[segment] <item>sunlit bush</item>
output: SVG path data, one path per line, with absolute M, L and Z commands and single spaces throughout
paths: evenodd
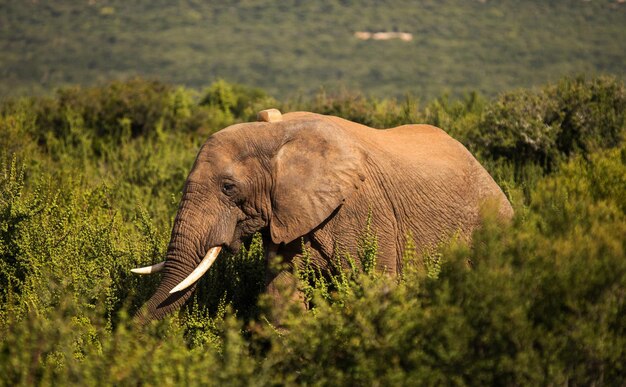
M 473 150 L 486 157 L 507 159 L 517 164 L 537 163 L 549 171 L 558 160 L 576 153 L 585 154 L 601 149 L 614 147 L 621 143 L 626 135 L 626 89 L 622 81 L 611 78 L 600 77 L 589 80 L 583 78 L 565 79 L 554 85 L 549 85 L 538 91 L 521 90 L 504 94 L 493 103 L 487 106 L 482 118 L 468 135 L 468 143 Z
M 332 272 L 321 274 L 305 262 L 295 270 L 308 310 L 292 302 L 273 307 L 263 292 L 265 267 L 261 239 L 258 235 L 238 254 L 222 257 L 200 282 L 196 294 L 179 313 L 141 329 L 132 324 L 132 315 L 157 286 L 158 276 L 137 278 L 128 269 L 162 260 L 182 185 L 205 133 L 165 125 L 165 117 L 147 114 L 146 127 L 135 134 L 124 119 L 104 135 L 116 138 L 105 142 L 93 130 L 103 130 L 106 119 L 89 123 L 89 108 L 52 131 L 57 111 L 42 121 L 37 120 L 47 103 L 61 107 L 61 99 L 12 101 L 1 107 L 0 195 L 0 384 L 110 385 L 251 384 L 330 384 L 334 385 L 461 384 L 499 385 L 588 384 L 621 385 L 626 378 L 626 216 L 626 149 L 623 143 L 623 84 L 602 78 L 591 80 L 566 80 L 538 91 L 519 91 L 489 103 L 475 94 L 455 102 L 442 97 L 419 108 L 415 101 L 374 101 L 366 98 L 286 102 L 285 106 L 303 105 L 380 127 L 423 120 L 449 128 L 451 133 L 474 148 L 515 204 L 516 216 L 511 224 L 502 224 L 485 208 L 483 227 L 476 231 L 471 246 L 455 239 L 418 256 L 412 242 L 407 243 L 402 276 L 389 276 L 372 270 L 378 257 L 376 230 L 367 227 L 360 236 L 358 256 L 334 256 Z M 158 90 L 168 95 L 168 106 L 177 106 L 179 119 L 224 108 L 215 97 L 198 103 L 186 90 L 167 87 Z M 553 133 L 539 131 L 550 111 L 556 112 L 555 137 L 533 150 L 511 139 L 524 138 L 525 123 L 535 125 L 540 139 Z M 229 120 L 248 119 L 251 103 L 242 101 L 242 107 L 227 105 Z M 111 111 L 103 110 L 102 117 L 137 117 L 112 102 Z M 134 81 L 118 86 L 121 94 L 108 96 L 114 102 L 134 93 Z M 255 96 L 225 83 L 216 84 L 225 92 Z M 481 125 L 499 116 L 502 132 Z M 93 95 L 115 93 L 107 86 Z M 63 106 L 83 106 L 75 101 Z M 516 149 L 528 157 L 515 156 Z M 281 316 L 278 323 L 269 316 Z

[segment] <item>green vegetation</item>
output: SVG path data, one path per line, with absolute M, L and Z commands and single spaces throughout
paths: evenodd
M 502 91 L 554 82 L 561 76 L 582 73 L 626 75 L 626 5 L 616 0 L 525 0 L 419 0 L 358 1 L 342 0 L 300 1 L 234 0 L 216 2 L 195 0 L 155 1 L 92 0 L 88 1 L 58 0 L 52 2 L 36 1 L 0 1 L 0 96 L 44 93 L 55 87 L 70 84 L 91 85 L 109 80 L 137 76 L 152 77 L 198 89 L 219 78 L 248 85 L 255 85 L 280 98 L 315 92 L 320 86 L 364 90 L 377 96 L 401 96 L 408 93 L 427 100 L 438 96 L 445 90 L 457 96 L 474 89 L 492 97 Z M 356 31 L 395 31 L 413 33 L 413 41 L 361 41 L 353 36 Z
M 6 100 L 0 109 L 0 385 L 47 385 L 314 384 L 326 385 L 453 384 L 489 385 L 590 384 L 622 385 L 626 379 L 626 163 L 626 85 L 616 78 L 590 78 L 567 78 L 535 90 L 517 90 L 489 100 L 474 92 L 459 100 L 442 97 L 422 105 L 414 98 L 380 100 L 346 92 L 333 95 L 321 93 L 313 98 L 275 102 L 263 91 L 219 81 L 203 92 L 142 79 L 110 83 L 100 87 L 61 89 L 52 96 Z M 156 287 L 158 276 L 137 278 L 129 268 L 162 260 L 183 182 L 202 141 L 212 132 L 234 122 L 249 120 L 256 110 L 271 104 L 285 111 L 299 109 L 338 115 L 377 127 L 424 121 L 443 127 L 477 154 L 511 198 L 517 213 L 512 225 L 500 225 L 486 208 L 484 227 L 475 233 L 472 248 L 455 240 L 419 257 L 409 242 L 405 254 L 405 271 L 399 279 L 371 271 L 377 257 L 376 230 L 364 229 L 357 257 L 336 257 L 345 262 L 362 261 L 325 278 L 306 265 L 297 271 L 310 311 L 289 304 L 273 310 L 263 291 L 264 265 L 260 237 L 235 256 L 223 256 L 199 283 L 198 291 L 182 312 L 139 331 L 129 319 Z M 275 327 L 265 318 L 271 314 L 282 316 L 282 327 Z

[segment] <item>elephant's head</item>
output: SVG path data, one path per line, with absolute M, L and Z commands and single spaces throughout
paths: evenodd
M 181 306 L 193 292 L 196 282 L 209 268 L 223 248 L 236 252 L 244 239 L 261 230 L 276 244 L 287 243 L 310 232 L 331 215 L 364 179 L 364 164 L 365 156 L 360 147 L 332 122 L 316 115 L 292 113 L 283 121 L 279 112 L 274 111 L 274 115 L 259 114 L 268 121 L 233 125 L 212 135 L 201 148 L 185 184 L 183 194 L 174 223 L 165 262 L 132 271 L 144 274 L 162 270 L 162 279 L 156 291 L 138 315 L 140 321 L 159 318 Z

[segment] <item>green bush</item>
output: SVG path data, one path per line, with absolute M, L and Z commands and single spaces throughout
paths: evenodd
M 226 124 L 224 126 L 235 121 L 255 121 L 257 112 L 274 106 L 278 103 L 262 90 L 238 84 L 230 84 L 222 80 L 218 80 L 209 87 L 204 96 L 199 102 L 200 106 L 207 106 L 214 111 L 218 111 L 225 115 L 223 119 Z
M 129 273 L 130 268 L 162 260 L 182 185 L 203 137 L 203 129 L 167 126 L 161 117 L 133 136 L 124 120 L 104 135 L 115 139 L 105 141 L 96 134 L 98 122 L 90 123 L 84 110 L 66 131 L 54 132 L 37 119 L 49 102 L 60 107 L 60 100 L 24 99 L 0 106 L 0 162 L 0 372 L 2 385 L 259 384 L 371 385 L 376 384 L 527 384 L 622 385 L 626 379 L 626 239 L 626 146 L 623 142 L 623 83 L 599 77 L 592 80 L 566 80 L 537 91 L 519 91 L 491 103 L 474 94 L 457 101 L 442 98 L 419 107 L 415 101 L 327 98 L 308 101 L 287 101 L 284 106 L 306 106 L 376 126 L 389 126 L 421 119 L 443 126 L 477 152 L 515 204 L 516 216 L 511 225 L 500 224 L 486 207 L 484 226 L 475 233 L 471 247 L 456 239 L 418 256 L 409 237 L 404 256 L 404 272 L 398 278 L 371 271 L 378 257 L 376 230 L 363 229 L 357 257 L 335 256 L 334 270 L 324 276 L 305 262 L 296 271 L 309 311 L 291 303 L 272 308 L 262 293 L 265 264 L 259 235 L 238 254 L 222 257 L 200 282 L 195 297 L 177 314 L 140 330 L 129 319 L 157 286 L 159 276 L 135 277 Z M 522 137 L 525 122 L 543 126 L 549 111 L 556 112 L 555 137 L 523 158 L 512 153 L 520 144 L 508 140 Z M 192 98 L 187 117 L 227 106 Z M 254 102 L 242 102 L 242 108 L 228 105 L 229 120 L 244 120 Z M 481 125 L 495 117 L 502 118 L 502 132 Z M 217 82 L 218 86 L 239 96 L 237 87 Z M 490 145 L 497 141 L 508 146 L 502 154 Z M 127 116 L 123 109 L 118 113 L 103 111 L 103 117 Z M 266 318 L 272 315 L 282 316 L 278 328 Z M 132 81 L 120 89 L 134 87 Z
M 581 77 L 573 79 L 567 78 L 553 85 L 549 85 L 538 91 L 522 90 L 504 94 L 493 103 L 487 106 L 480 121 L 467 135 L 469 147 L 485 157 L 506 159 L 518 165 L 532 163 L 540 164 L 547 170 L 551 170 L 560 159 L 575 154 L 588 154 L 594 151 L 618 146 L 626 135 L 626 88 L 622 82 L 613 78 L 602 77 L 589 80 Z
M 159 124 L 168 127 L 176 127 L 189 116 L 189 102 L 170 86 L 161 82 L 135 79 L 124 82 L 114 81 L 104 86 L 87 88 L 73 87 L 58 90 L 55 98 L 42 100 L 38 117 L 38 124 L 43 129 L 51 130 L 56 136 L 63 137 L 67 135 L 71 125 L 78 119 L 84 127 L 93 131 L 95 136 L 119 138 L 125 136 L 137 136 L 146 134 L 156 128 Z

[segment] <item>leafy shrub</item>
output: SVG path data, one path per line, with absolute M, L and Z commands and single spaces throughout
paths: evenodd
M 80 120 L 82 125 L 86 128 L 94 131 L 94 136 L 119 138 L 125 136 L 137 136 L 145 134 L 155 129 L 161 120 L 166 121 L 165 126 L 170 127 L 175 127 L 179 120 L 188 117 L 188 102 L 179 95 L 175 96 L 175 90 L 170 86 L 157 81 L 147 81 L 139 79 L 134 79 L 125 82 L 117 81 L 112 82 L 102 87 L 93 87 L 85 89 L 78 87 L 65 88 L 57 91 L 56 98 L 41 100 L 41 110 L 38 115 L 38 123 L 41 128 L 53 131 L 56 136 L 61 137 L 67 135 L 73 120 Z
M 364 229 L 357 257 L 339 256 L 333 271 L 324 277 L 305 262 L 297 271 L 310 311 L 289 303 L 271 309 L 262 293 L 264 259 L 259 235 L 239 254 L 222 257 L 200 282 L 196 294 L 180 314 L 155 322 L 139 333 L 128 318 L 153 293 L 159 277 L 133 277 L 128 269 L 163 259 L 181 187 L 202 139 L 193 131 L 173 130 L 158 119 L 135 137 L 127 135 L 93 146 L 99 139 L 83 118 L 76 118 L 67 131 L 48 135 L 37 119 L 43 110 L 42 99 L 12 101 L 0 107 L 0 143 L 0 223 L 0 384 L 105 384 L 368 384 L 593 384 L 622 385 L 625 379 L 626 320 L 626 149 L 621 139 L 620 82 L 603 78 L 589 81 L 567 80 L 537 92 L 515 92 L 515 97 L 490 103 L 471 95 L 457 102 L 442 97 L 419 110 L 415 102 L 361 100 L 352 107 L 349 99 L 328 105 L 378 127 L 421 118 L 448 128 L 455 136 L 475 148 L 514 202 L 517 217 L 507 226 L 499 223 L 486 208 L 484 226 L 475 233 L 472 246 L 454 240 L 421 256 L 407 243 L 402 276 L 394 278 L 372 270 L 378 257 L 376 230 Z M 516 144 L 507 140 L 519 135 L 514 126 L 525 120 L 541 125 L 551 108 L 558 113 L 554 128 L 560 134 L 523 160 L 481 144 L 479 133 L 493 139 L 498 134 L 479 125 L 497 112 L 503 119 L 502 144 Z M 208 105 L 193 102 L 181 117 L 211 111 Z M 128 121 L 122 120 L 106 137 L 129 130 Z M 265 317 L 277 313 L 283 317 L 278 328 Z M 546 155 L 551 174 L 544 173 L 541 155 Z M 560 141 L 567 130 L 576 140 Z M 524 106 L 542 118 L 524 114 Z
M 504 94 L 494 103 L 487 106 L 482 119 L 467 135 L 470 148 L 486 157 L 507 159 L 518 165 L 535 162 L 549 170 L 562 158 L 578 153 L 587 154 L 596 150 L 619 146 L 626 135 L 626 88 L 622 82 L 613 78 L 603 77 L 588 80 L 581 77 L 573 79 L 566 78 L 554 85 L 549 85 L 538 91 L 521 90 Z
M 214 117 L 214 121 L 218 128 L 227 126 L 235 122 L 248 121 L 255 121 L 257 112 L 268 108 L 275 107 L 277 102 L 263 91 L 259 89 L 237 84 L 232 84 L 228 83 L 223 80 L 218 80 L 209 87 L 205 94 L 200 100 L 199 105 L 208 109 Z
M 474 91 L 465 95 L 462 99 L 454 100 L 445 95 L 436 99 L 426 106 L 424 122 L 442 128 L 452 136 L 463 143 L 467 144 L 467 133 L 479 125 L 481 115 L 487 105 L 487 101 L 479 94 Z

